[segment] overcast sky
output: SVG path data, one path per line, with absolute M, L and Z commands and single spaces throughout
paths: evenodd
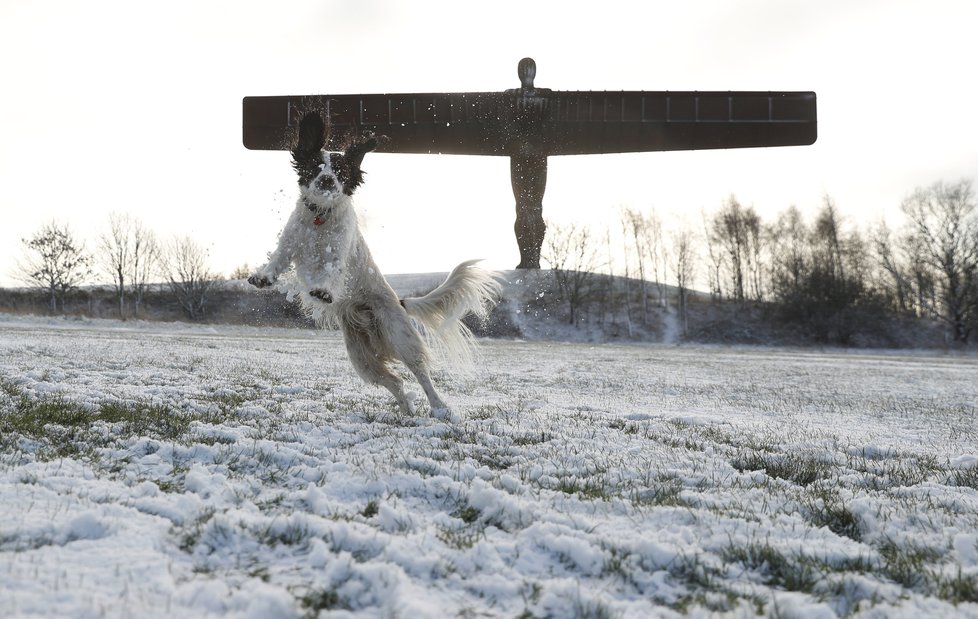
M 536 86 L 564 90 L 816 90 L 818 97 L 819 139 L 812 147 L 551 158 L 544 207 L 547 220 L 617 226 L 619 208 L 655 209 L 667 221 L 700 225 L 700 212 L 714 210 L 731 194 L 769 218 L 792 203 L 812 213 L 827 193 L 854 223 L 895 217 L 901 200 L 917 186 L 978 176 L 978 102 L 974 63 L 978 2 L 821 0 L 532 2 L 521 0 L 408 2 L 395 0 L 261 1 L 170 0 L 158 3 L 94 0 L 3 0 L 0 4 L 0 52 L 4 93 L 0 99 L 0 209 L 0 285 L 13 285 L 14 262 L 23 255 L 22 240 L 50 220 L 66 223 L 92 248 L 112 212 L 129 213 L 162 236 L 189 235 L 209 249 L 212 268 L 225 274 L 243 263 L 260 266 L 294 204 L 297 190 L 287 153 L 247 151 L 241 144 L 241 98 L 250 95 L 481 91 L 518 87 L 516 63 L 526 55 L 537 61 Z M 372 154 L 363 163 L 369 179 L 355 199 L 374 255 L 384 272 L 443 271 L 468 258 L 484 257 L 492 267 L 510 268 L 518 262 L 507 158 Z

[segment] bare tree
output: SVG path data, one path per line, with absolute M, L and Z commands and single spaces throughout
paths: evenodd
M 637 266 L 641 283 L 643 322 L 648 323 L 648 295 L 647 282 L 651 279 L 655 284 L 660 305 L 665 304 L 665 282 L 667 278 L 667 260 L 661 220 L 654 209 L 647 214 L 627 208 L 623 213 L 623 231 L 627 237 L 630 233 L 633 243 Z
M 125 299 L 126 285 L 131 258 L 130 233 L 131 222 L 127 214 L 112 213 L 109 217 L 109 231 L 100 236 L 98 241 L 96 258 L 99 265 L 104 272 L 111 277 L 118 301 L 118 310 L 120 319 L 125 319 Z
M 133 301 L 133 310 L 137 315 L 147 285 L 150 279 L 157 271 L 159 255 L 158 244 L 152 232 L 143 227 L 141 223 L 126 214 L 112 213 L 109 219 L 109 231 L 100 237 L 98 247 L 98 261 L 103 271 L 111 276 L 118 301 L 119 318 L 125 319 L 125 296 L 128 291 Z
M 612 233 L 610 226 L 605 229 L 604 240 L 604 246 L 607 258 L 606 266 L 608 275 L 601 300 L 601 316 L 610 315 L 613 332 L 617 333 L 617 310 L 619 306 L 619 302 L 623 300 L 625 325 L 630 337 L 632 333 L 631 312 L 629 293 L 629 262 L 626 248 L 623 263 L 624 277 L 620 279 L 615 277 L 615 264 L 613 252 Z M 619 282 L 624 289 L 623 294 L 618 294 Z
M 761 250 L 761 223 L 759 217 L 752 207 L 744 208 L 732 195 L 708 223 L 708 239 L 712 253 L 714 246 L 723 255 L 728 271 L 732 299 L 743 301 L 749 298 L 761 299 L 763 292 L 760 276 L 761 270 L 760 258 Z M 718 281 L 720 262 L 716 260 Z
M 243 279 L 247 279 L 254 270 L 245 262 L 235 268 L 229 275 L 229 279 L 234 280 Z
M 937 289 L 937 303 L 932 313 L 947 325 L 954 343 L 967 343 L 971 334 L 978 325 L 978 205 L 971 182 L 963 180 L 953 184 L 940 181 L 926 188 L 919 188 L 902 203 L 901 208 L 908 221 L 908 234 L 906 241 L 911 256 L 931 274 Z
M 665 284 L 667 277 L 667 266 L 666 249 L 664 241 L 662 222 L 654 209 L 642 220 L 642 229 L 645 239 L 645 252 L 649 260 L 652 274 L 657 290 L 659 306 L 664 306 L 666 302 Z
M 817 267 L 823 269 L 826 275 L 834 281 L 842 283 L 847 282 L 847 260 L 844 254 L 841 228 L 842 224 L 840 215 L 833 200 L 826 195 L 823 200 L 823 206 L 817 214 L 812 231 L 813 248 L 816 254 L 815 262 Z
M 208 296 L 216 279 L 206 265 L 206 252 L 199 244 L 189 237 L 179 237 L 173 239 L 163 252 L 162 259 L 163 271 L 171 289 L 189 319 L 198 320 L 203 317 Z
M 780 213 L 775 223 L 768 228 L 770 254 L 771 288 L 775 297 L 781 299 L 796 298 L 801 293 L 810 262 L 809 241 L 810 232 L 798 208 L 792 204 L 786 211 Z
M 711 299 L 715 302 L 721 300 L 723 295 L 722 277 L 721 274 L 725 266 L 724 254 L 710 230 L 710 223 L 705 212 L 702 215 L 704 227 L 704 237 L 706 244 L 710 265 L 708 272 L 708 281 L 711 295 Z
M 690 284 L 695 276 L 696 260 L 693 242 L 693 233 L 686 226 L 672 234 L 672 268 L 678 291 L 678 307 L 683 327 L 683 336 L 688 335 L 688 296 Z
M 642 324 L 648 324 L 648 298 L 646 264 L 646 249 L 645 218 L 639 211 L 632 209 L 624 209 L 621 214 L 625 255 L 626 271 L 626 278 L 628 274 L 627 266 L 630 262 L 630 256 L 634 256 L 636 268 L 638 272 L 642 318 Z M 631 239 L 631 247 L 628 246 Z
M 157 276 L 160 269 L 162 257 L 162 248 L 155 234 L 150 230 L 146 228 L 138 221 L 134 221 L 131 230 L 131 256 L 129 277 L 130 287 L 130 292 L 133 302 L 134 316 L 139 315 L 145 293 L 153 278 Z
M 870 231 L 870 238 L 876 259 L 881 287 L 892 308 L 901 313 L 908 313 L 914 310 L 913 303 L 913 289 L 908 270 L 894 241 L 892 231 L 884 221 L 880 221 Z
M 60 299 L 62 313 L 65 309 L 65 298 L 68 292 L 82 284 L 92 274 L 91 267 L 92 260 L 85 250 L 84 243 L 76 240 L 66 224 L 60 226 L 54 221 L 45 225 L 29 239 L 22 239 L 27 253 L 23 262 L 17 264 L 15 276 L 26 284 L 47 290 L 50 294 L 51 309 L 52 313 L 57 312 L 58 303 Z
M 593 242 L 589 228 L 571 224 L 564 226 L 548 224 L 548 233 L 542 257 L 552 268 L 559 294 L 566 300 L 569 306 L 569 324 L 576 324 L 579 312 L 587 298 L 594 272 L 599 266 L 597 244 Z

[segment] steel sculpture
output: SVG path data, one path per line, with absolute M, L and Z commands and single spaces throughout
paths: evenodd
M 332 124 L 327 149 L 340 151 L 352 133 L 369 132 L 386 137 L 376 152 L 508 156 L 511 162 L 511 180 L 516 203 L 515 234 L 521 257 L 518 268 L 538 268 L 545 231 L 542 209 L 547 173 L 547 157 L 558 155 L 628 153 L 654 151 L 766 147 L 814 144 L 817 137 L 816 98 L 815 92 L 715 91 L 559 91 L 535 87 L 536 64 L 528 57 L 518 63 L 519 88 L 496 92 L 327 95 L 295 96 L 250 96 L 243 99 L 243 144 L 251 150 L 289 150 L 300 118 L 308 111 L 319 110 Z

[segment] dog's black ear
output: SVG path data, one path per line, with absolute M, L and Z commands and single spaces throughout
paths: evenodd
M 344 187 L 348 195 L 351 195 L 353 191 L 363 182 L 363 173 L 361 167 L 362 161 L 367 153 L 376 149 L 378 145 L 378 138 L 370 134 L 365 134 L 354 139 L 346 149 L 344 155 L 349 178 L 345 180 Z
M 321 153 L 326 141 L 326 127 L 322 117 L 318 112 L 309 112 L 304 115 L 300 122 L 297 140 L 292 150 L 293 166 L 299 176 L 299 185 L 306 185 L 316 177 L 323 162 Z
M 345 155 L 351 167 L 355 169 L 360 167 L 364 158 L 367 153 L 376 149 L 378 145 L 378 139 L 372 135 L 364 135 L 353 142 L 345 151 Z

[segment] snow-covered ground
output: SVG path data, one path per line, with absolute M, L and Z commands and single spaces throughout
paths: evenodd
M 479 366 L 467 376 L 439 380 L 445 396 L 467 419 L 458 425 L 398 414 L 386 391 L 364 385 L 355 377 L 336 333 L 201 326 L 0 317 L 0 617 L 656 617 L 660 616 L 899 617 L 978 616 L 978 359 L 943 355 L 482 341 Z

